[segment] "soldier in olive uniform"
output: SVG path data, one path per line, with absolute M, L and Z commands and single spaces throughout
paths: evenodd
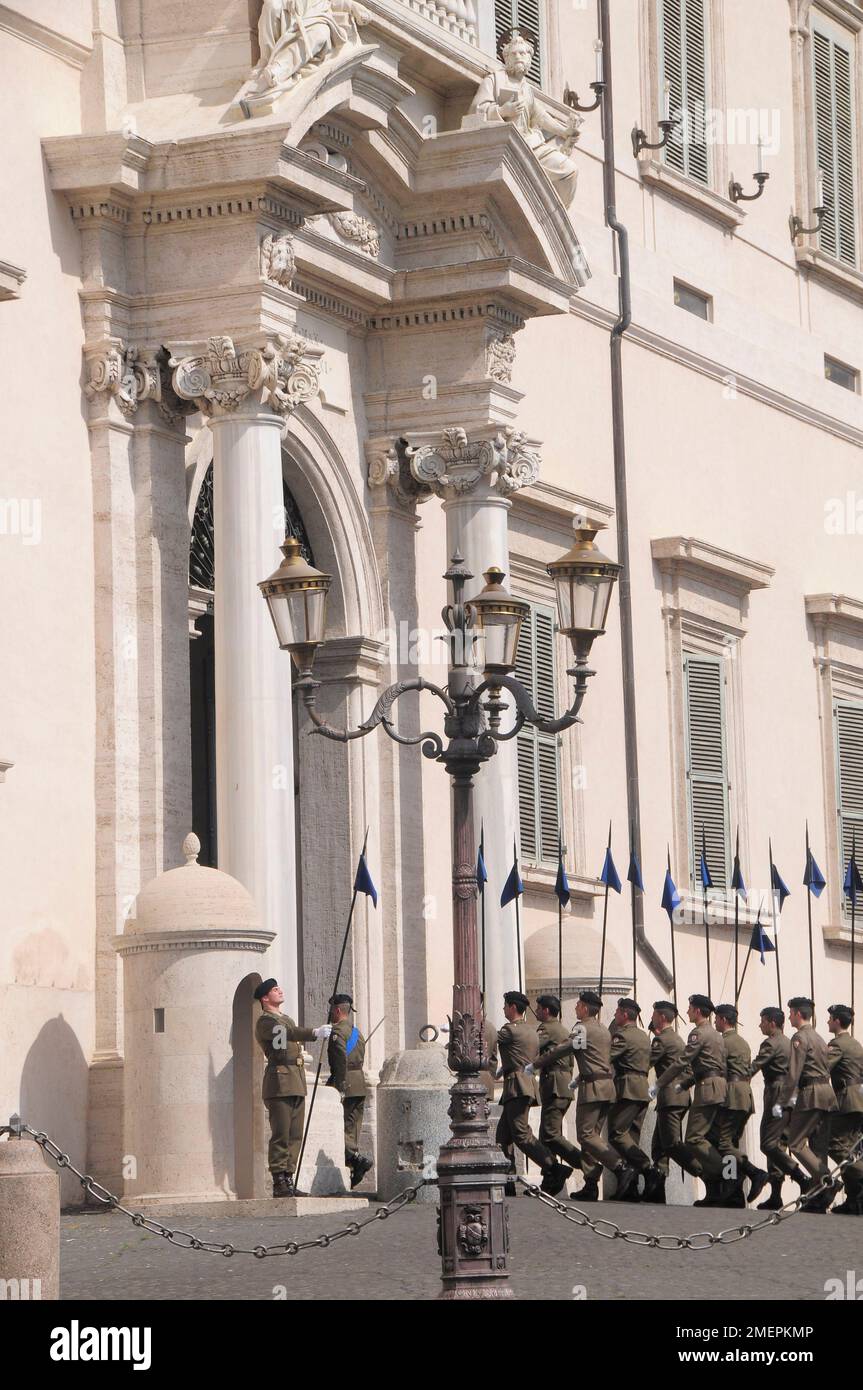
M 364 1106 L 367 1090 L 363 1068 L 365 1052 L 365 1040 L 357 1028 L 351 1024 L 350 1015 L 353 1008 L 353 998 L 347 994 L 336 994 L 329 1000 L 332 1029 L 328 1042 L 328 1064 L 331 1072 L 326 1084 L 339 1090 L 342 1100 L 345 1140 L 345 1162 L 351 1173 L 351 1189 L 355 1188 L 374 1164 L 372 1160 L 360 1153 L 360 1146 Z
M 611 1062 L 615 1078 L 616 1098 L 610 1109 L 608 1117 L 608 1135 L 610 1144 L 636 1172 L 646 1175 L 652 1167 L 650 1158 L 638 1144 L 649 1101 L 648 1073 L 650 1064 L 651 1041 L 647 1033 L 636 1024 L 641 1011 L 636 1001 L 629 998 L 620 998 L 611 1028 Z M 629 1193 L 629 1200 L 637 1198 L 634 1186 Z
M 664 1083 L 664 1076 L 669 1067 L 683 1055 L 685 1043 L 673 1026 L 678 1012 L 671 1001 L 661 1000 L 654 1003 L 651 1025 L 653 1036 L 649 1063 L 655 1071 L 656 1083 L 648 1092 L 656 1101 L 656 1113 L 651 1152 L 654 1167 L 646 1176 L 646 1185 L 643 1200 L 664 1204 L 670 1155 L 683 1138 L 683 1124 L 690 1102 L 686 1089 L 695 1080 L 690 1073 L 678 1074 L 678 1088 Z
M 483 1047 L 482 1064 L 478 1078 L 485 1084 L 489 1103 L 494 1103 L 495 1087 L 495 1079 L 498 1068 L 498 1056 L 497 1031 L 492 1023 L 484 1018 L 482 1028 Z
M 572 1103 L 573 1096 L 570 1087 L 573 1069 L 571 1052 L 560 1058 L 547 1069 L 540 1072 L 539 1083 L 542 1106 L 539 1139 L 549 1150 L 573 1168 L 582 1169 L 582 1156 L 580 1150 L 563 1136 L 564 1119 Z M 560 1018 L 561 1004 L 556 995 L 540 995 L 536 1002 L 537 1029 L 541 1059 L 544 1053 L 569 1040 L 569 1033 Z
M 294 1176 L 304 1131 L 306 1083 L 302 1043 L 328 1038 L 331 1030 L 328 1024 L 311 1030 L 299 1028 L 290 1017 L 279 1010 L 285 995 L 273 978 L 260 983 L 253 995 L 261 1003 L 262 1013 L 256 1022 L 255 1036 L 267 1059 L 262 1088 L 262 1097 L 268 1110 L 271 1132 L 267 1163 L 272 1176 L 274 1197 L 302 1196 L 294 1186 Z
M 778 1210 L 782 1207 L 782 1188 L 786 1173 L 799 1183 L 803 1191 L 811 1181 L 790 1158 L 787 1151 L 787 1132 L 791 1107 L 783 1107 L 781 1101 L 791 1053 L 791 1040 L 784 1034 L 785 1012 L 778 1007 L 770 1006 L 761 1010 L 760 1027 L 764 1039 L 751 1066 L 752 1076 L 761 1071 L 764 1081 L 763 1110 L 760 1131 L 760 1147 L 766 1158 L 771 1188 L 771 1196 L 759 1204 L 759 1209 Z M 773 1112 L 778 1105 L 779 1116 Z
M 611 1033 L 600 1023 L 601 997 L 594 991 L 586 990 L 581 993 L 576 1004 L 576 1015 L 579 1026 L 566 1042 L 545 1052 L 539 1062 L 537 1070 L 546 1070 L 568 1051 L 574 1055 L 580 1076 L 570 1086 L 578 1088 L 576 1111 L 576 1132 L 582 1151 L 582 1167 L 586 1185 L 576 1194 L 571 1194 L 574 1200 L 589 1202 L 599 1200 L 599 1180 L 603 1166 L 613 1172 L 617 1181 L 616 1197 L 622 1200 L 637 1182 L 638 1173 L 602 1136 L 602 1130 L 616 1095 L 611 1058 Z
M 532 1133 L 528 1120 L 528 1111 L 540 1103 L 539 1090 L 533 1068 L 539 1055 L 538 1030 L 523 1018 L 529 1005 L 526 996 L 516 990 L 504 994 L 504 1013 L 508 1023 L 498 1032 L 497 1041 L 503 1074 L 502 1113 L 496 1132 L 496 1141 L 512 1162 L 514 1145 L 542 1169 L 542 1190 L 552 1196 L 560 1192 L 573 1169 L 560 1162 Z
M 722 1160 L 717 1150 L 709 1141 L 708 1136 L 717 1114 L 727 1095 L 726 1062 L 722 1039 L 709 1021 L 715 1007 L 706 995 L 694 994 L 689 999 L 688 1017 L 694 1026 L 681 1056 L 670 1064 L 663 1076 L 663 1086 L 674 1086 L 678 1092 L 693 1082 L 685 1080 L 690 1072 L 695 1084 L 695 1095 L 688 1115 L 684 1142 L 675 1145 L 671 1151 L 672 1156 L 690 1175 L 703 1179 L 707 1194 L 693 1205 L 707 1206 L 732 1194 L 733 1184 L 722 1182 Z
M 854 1010 L 846 1005 L 832 1005 L 828 1010 L 828 1028 L 832 1036 L 828 1049 L 828 1062 L 833 1088 L 836 1093 L 838 1108 L 829 1118 L 829 1156 L 838 1164 L 848 1159 L 863 1134 L 863 1045 L 852 1036 L 849 1030 L 854 1020 Z M 833 1209 L 836 1213 L 863 1215 L 858 1164 L 852 1164 L 842 1172 L 846 1201 Z
M 788 1001 L 790 1023 L 796 1030 L 792 1038 L 788 1073 L 772 1114 L 778 1119 L 784 1106 L 790 1106 L 795 1091 L 798 1097 L 789 1117 L 788 1144 L 792 1156 L 799 1161 L 818 1184 L 829 1174 L 824 1138 L 826 1132 L 825 1117 L 837 1108 L 835 1095 L 830 1080 L 827 1045 L 811 1024 L 815 1005 L 812 1000 L 800 995 Z M 834 1195 L 833 1189 L 829 1188 L 802 1206 L 804 1210 L 822 1213 L 826 1211 Z
M 720 1004 L 715 1011 L 715 1025 L 722 1038 L 726 1056 L 727 1093 L 725 1102 L 719 1111 L 709 1138 L 723 1159 L 725 1176 L 736 1185 L 734 1192 L 716 1204 L 731 1207 L 744 1207 L 758 1196 L 769 1181 L 768 1172 L 753 1165 L 740 1145 L 747 1123 L 755 1108 L 750 1081 L 751 1071 L 751 1050 L 748 1043 L 738 1031 L 738 1011 L 733 1004 Z M 729 1159 L 733 1160 L 734 1176 L 728 1175 Z M 748 1195 L 744 1194 L 744 1181 L 748 1177 L 750 1185 Z

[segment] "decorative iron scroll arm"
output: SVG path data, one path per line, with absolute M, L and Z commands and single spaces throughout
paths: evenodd
M 495 675 L 494 680 L 484 680 L 472 694 L 469 709 L 476 710 L 483 695 L 491 691 L 491 698 L 487 707 L 493 711 L 488 733 L 496 742 L 505 741 L 516 736 L 525 723 L 529 724 L 543 732 L 554 734 L 564 731 L 580 721 L 579 713 L 587 691 L 587 679 L 595 673 L 579 662 L 575 667 L 566 672 L 575 679 L 575 697 L 571 706 L 561 717 L 554 719 L 544 718 L 536 709 L 529 693 L 519 681 L 509 675 Z M 500 707 L 499 692 L 505 688 L 511 695 L 515 703 L 517 712 L 513 728 L 501 734 L 497 727 Z
M 316 732 L 330 739 L 344 743 L 368 735 L 380 724 L 393 741 L 406 745 L 423 744 L 423 752 L 430 757 L 436 757 L 443 749 L 442 739 L 436 732 L 426 732 L 414 737 L 400 735 L 388 715 L 395 702 L 403 695 L 410 692 L 428 690 L 441 700 L 449 714 L 454 713 L 454 705 L 446 691 L 422 678 L 417 678 L 396 683 L 383 692 L 369 717 L 354 730 L 339 729 L 330 725 L 316 710 L 316 692 L 321 683 L 313 678 L 310 669 L 302 672 L 294 687 L 302 694 L 304 705 L 314 726 L 310 732 Z

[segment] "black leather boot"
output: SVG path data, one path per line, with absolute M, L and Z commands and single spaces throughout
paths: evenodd
M 641 1196 L 641 1201 L 658 1204 L 666 1204 L 666 1185 L 667 1175 L 657 1168 L 653 1167 L 645 1172 L 645 1189 Z
M 749 1178 L 749 1189 L 746 1200 L 750 1203 L 754 1202 L 771 1180 L 767 1171 L 758 1168 L 751 1164 L 747 1164 L 744 1169 L 745 1176 Z
M 783 1205 L 782 1196 L 783 1178 L 770 1178 L 771 1193 L 769 1197 L 758 1204 L 758 1210 L 780 1210 Z
M 294 1195 L 286 1189 L 289 1179 L 288 1175 L 284 1171 L 272 1172 L 272 1195 L 274 1199 Z
M 595 1178 L 586 1180 L 584 1187 L 580 1191 L 571 1193 L 569 1199 L 578 1202 L 597 1202 L 599 1199 L 599 1180 Z

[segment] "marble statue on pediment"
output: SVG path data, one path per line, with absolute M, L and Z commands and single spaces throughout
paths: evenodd
M 527 76 L 535 51 L 534 41 L 525 30 L 513 28 L 499 50 L 505 66 L 489 73 L 481 82 L 463 126 L 469 128 L 483 123 L 504 121 L 513 123 L 523 136 L 566 207 L 570 205 L 575 194 L 577 170 L 570 154 L 580 134 L 581 118 L 574 112 L 566 118 L 559 116 L 545 105 Z
M 359 28 L 371 22 L 371 14 L 355 0 L 264 0 L 258 28 L 260 60 L 237 100 L 246 117 L 268 109 L 277 96 L 293 87 L 312 70 L 350 45 L 359 45 Z

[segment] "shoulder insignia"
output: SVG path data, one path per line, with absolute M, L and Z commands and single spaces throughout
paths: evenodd
M 690 1035 L 688 1041 L 690 1044 L 696 1042 L 698 1039 L 698 1032 L 696 1028 Z
M 800 1048 L 802 1044 L 801 1043 L 800 1039 L 796 1038 L 793 1041 L 793 1046 L 796 1048 Z

